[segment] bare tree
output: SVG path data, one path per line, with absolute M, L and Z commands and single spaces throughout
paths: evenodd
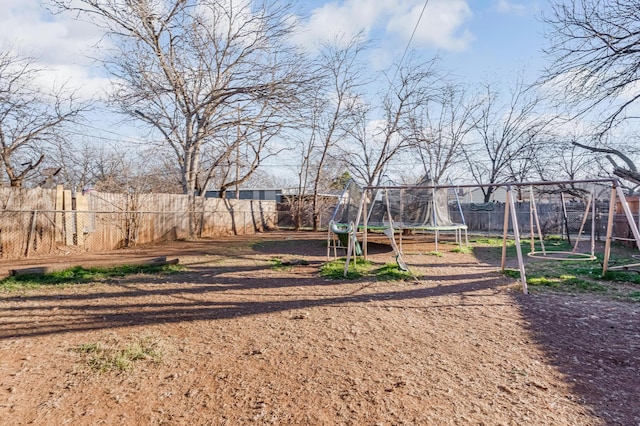
M 410 119 L 411 138 L 415 141 L 416 152 L 424 168 L 422 176 L 428 176 L 436 183 L 440 182 L 447 171 L 460 162 L 464 162 L 463 145 L 469 132 L 474 128 L 473 115 L 474 101 L 468 97 L 462 87 L 454 84 L 445 84 L 431 101 L 417 109 Z
M 417 64 L 410 61 L 408 65 L 397 69 L 393 78 L 388 79 L 390 85 L 381 97 L 382 104 L 361 102 L 357 104 L 356 113 L 349 128 L 350 141 L 341 145 L 341 152 L 354 176 L 367 185 L 379 184 L 386 172 L 391 161 L 414 145 L 411 121 L 421 107 L 427 104 L 436 92 L 440 76 L 436 68 L 437 58 L 425 63 Z M 380 118 L 375 116 L 378 110 L 383 111 Z
M 489 83 L 484 86 L 485 93 L 476 112 L 475 127 L 473 133 L 476 137 L 472 145 L 467 145 L 464 153 L 472 176 L 476 183 L 490 186 L 483 186 L 484 202 L 489 202 L 497 184 L 517 180 L 522 180 L 532 172 L 530 162 L 536 155 L 546 135 L 545 132 L 553 120 L 553 117 L 542 115 L 537 110 L 542 103 L 542 99 L 526 87 L 520 79 L 510 91 L 509 99 L 503 103 L 500 93 Z
M 95 171 L 96 147 L 91 145 L 88 141 L 71 141 L 67 139 L 61 139 L 56 141 L 51 149 L 49 150 L 48 159 L 52 164 L 60 168 L 59 172 L 52 183 L 64 185 L 68 188 L 79 188 L 83 190 L 93 185 L 95 181 Z
M 335 176 L 340 163 L 330 155 L 336 146 L 348 136 L 347 123 L 351 118 L 360 96 L 360 90 L 367 82 L 367 74 L 360 57 L 367 47 L 359 34 L 348 40 L 338 36 L 332 43 L 325 44 L 321 47 L 317 60 L 316 71 L 320 77 L 307 102 L 308 106 L 304 115 L 306 124 L 302 124 L 300 142 L 300 161 L 298 191 L 294 207 L 298 217 L 294 216 L 294 221 L 297 229 L 300 224 L 299 217 L 307 197 L 307 190 L 311 195 L 311 208 L 312 224 L 314 232 L 319 228 L 321 210 L 320 193 Z
M 570 0 L 554 3 L 551 15 L 544 18 L 545 23 L 549 26 L 548 37 L 551 43 L 545 51 L 550 57 L 552 61 L 545 73 L 543 81 L 547 82 L 556 81 L 555 87 L 563 89 L 563 93 L 571 104 L 578 107 L 578 113 L 583 114 L 596 110 L 602 125 L 599 133 L 604 133 L 623 120 L 640 118 L 630 109 L 640 98 L 640 90 L 638 86 L 638 63 L 640 63 L 640 0 Z
M 222 129 L 215 137 L 215 143 L 208 143 L 203 147 L 202 166 L 196 184 L 197 192 L 203 194 L 209 186 L 217 187 L 221 198 L 227 198 L 227 192 L 235 187 L 235 198 L 239 198 L 239 187 L 250 179 L 257 170 L 264 160 L 276 155 L 285 148 L 269 144 L 273 139 L 280 135 L 285 126 L 283 117 L 281 123 L 274 119 L 271 124 L 259 125 L 254 119 L 252 123 L 240 122 L 233 128 Z M 261 114 L 259 119 L 264 119 Z
M 630 194 L 634 194 L 640 186 L 640 174 L 633 160 L 628 156 L 622 152 L 616 149 L 586 145 L 576 141 L 572 141 L 573 146 L 588 150 L 593 153 L 601 153 L 606 154 L 605 157 L 613 167 L 613 175 L 617 176 L 632 183 L 632 186 L 627 186 L 626 188 Z M 616 157 L 624 163 L 626 167 L 620 167 L 614 157 Z
M 6 51 L 0 54 L 0 156 L 3 178 L 8 180 L 10 187 L 21 187 L 27 179 L 36 177 L 38 168 L 44 164 L 46 146 L 61 137 L 61 132 L 65 125 L 77 117 L 87 106 L 76 101 L 73 93 L 66 92 L 64 86 L 49 93 L 43 88 L 37 86 L 35 82 L 43 70 L 36 67 L 34 59 L 19 57 Z
M 599 168 L 596 161 L 596 156 L 580 148 L 571 142 L 582 140 L 585 136 L 580 132 L 575 130 L 571 133 L 557 134 L 550 133 L 541 143 L 543 148 L 538 150 L 537 154 L 532 160 L 534 180 L 543 181 L 567 181 L 587 179 L 597 177 Z
M 195 201 L 197 182 L 202 170 L 202 152 L 206 144 L 216 144 L 229 128 L 253 127 L 255 134 L 266 135 L 266 129 L 279 127 L 283 116 L 295 109 L 298 96 L 308 81 L 304 59 L 288 41 L 294 24 L 289 17 L 289 8 L 267 0 L 261 3 L 244 1 L 230 2 L 207 0 L 122 1 L 118 0 L 53 0 L 63 10 L 72 11 L 103 28 L 114 46 L 104 61 L 117 84 L 114 100 L 124 113 L 148 125 L 173 152 L 180 168 L 183 191 Z M 229 155 L 226 146 L 217 146 L 221 155 Z
M 47 159 L 43 162 L 44 172 L 58 171 L 53 177 L 44 176 L 40 186 L 60 184 L 78 190 L 95 189 L 108 192 L 137 193 L 155 192 L 170 193 L 181 193 L 179 173 L 174 162 L 167 161 L 166 156 L 160 154 L 155 150 L 123 149 L 123 142 L 101 139 L 83 139 L 77 140 L 59 139 L 46 151 Z

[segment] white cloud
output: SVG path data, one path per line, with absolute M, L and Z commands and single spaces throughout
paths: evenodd
M 92 100 L 105 99 L 111 85 L 111 80 L 106 77 L 88 75 L 86 67 L 72 64 L 64 65 L 61 64 L 54 67 L 47 68 L 47 70 L 39 75 L 34 83 L 41 88 L 44 92 L 54 89 L 59 89 L 64 87 L 66 91 L 73 91 L 76 97 L 85 100 L 94 99 Z
M 298 37 L 298 41 L 305 46 L 312 48 L 320 43 L 334 39 L 338 35 L 343 35 L 348 39 L 363 31 L 365 37 L 380 39 L 396 38 L 398 50 L 404 49 L 412 34 L 424 5 L 424 0 L 344 0 L 329 2 L 312 11 L 309 19 L 301 23 L 302 30 Z M 415 35 L 413 43 L 418 43 L 424 46 L 447 50 L 464 50 L 473 39 L 472 35 L 463 27 L 472 14 L 466 0 L 431 0 L 427 5 Z
M 300 23 L 302 28 L 297 37 L 297 41 L 306 47 L 313 48 L 324 42 L 330 41 L 341 36 L 345 39 L 351 39 L 362 31 L 365 38 L 369 33 L 379 17 L 388 6 L 387 2 L 376 0 L 348 0 L 341 3 L 335 2 L 328 2 L 321 7 L 313 10 L 308 20 Z
M 464 24 L 472 15 L 471 9 L 465 0 L 433 0 L 428 3 L 418 26 L 413 40 L 413 44 L 421 44 L 440 49 L 457 51 L 465 50 L 474 38 L 469 31 L 463 28 Z M 403 40 L 409 40 L 424 7 L 421 1 L 419 4 L 409 5 L 403 13 L 398 13 L 390 17 L 387 26 L 388 32 L 400 35 Z
M 43 70 L 37 82 L 43 87 L 58 87 L 64 83 L 71 89 L 78 89 L 78 95 L 87 98 L 101 97 L 108 86 L 108 79 L 97 75 L 101 72 L 97 66 L 92 67 L 93 60 L 90 56 L 96 57 L 96 46 L 105 43 L 101 39 L 101 34 L 95 26 L 88 23 L 72 19 L 69 15 L 51 15 L 40 0 L 1 0 L 0 5 L 0 26 L 3 30 L 0 36 L 0 45 L 3 49 L 10 48 L 15 55 L 35 57 L 35 66 Z
M 508 0 L 497 0 L 494 6 L 498 12 L 503 13 L 521 15 L 525 14 L 525 7 L 523 4 L 512 2 Z

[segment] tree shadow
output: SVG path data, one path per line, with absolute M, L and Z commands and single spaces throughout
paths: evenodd
M 512 282 L 496 272 L 500 259 L 494 247 L 478 251 L 478 260 L 496 269 L 477 271 L 478 263 L 438 263 L 439 258 L 419 264 L 423 268 L 446 267 L 469 268 L 469 273 L 423 275 L 417 283 L 406 282 L 392 287 L 364 279 L 353 281 L 326 281 L 305 269 L 276 273 L 266 264 L 237 266 L 192 264 L 189 271 L 161 278 L 141 276 L 129 277 L 79 292 L 39 292 L 35 294 L 21 294 L 0 299 L 0 340 L 15 338 L 184 322 L 213 321 L 330 306 L 348 306 L 368 309 L 382 304 L 402 309 L 448 309 L 466 306 L 487 306 L 485 297 L 494 295 Z M 513 292 L 511 297 L 518 306 L 536 345 L 542 349 L 552 366 L 565 376 L 572 389 L 572 396 L 591 409 L 605 424 L 640 424 L 640 355 L 640 305 L 602 300 L 594 296 L 545 293 L 528 295 Z M 327 253 L 322 239 L 296 236 L 296 243 L 286 239 L 273 243 L 248 245 L 237 251 L 243 257 L 251 253 L 299 256 L 304 250 L 318 257 Z M 223 254 L 228 247 L 211 247 L 210 241 L 184 251 L 191 254 Z M 440 296 L 457 295 L 456 304 Z M 430 299 L 434 302 L 425 306 L 423 299 Z
M 224 277 L 212 272 L 215 268 L 201 268 L 195 273 L 200 277 L 198 282 L 189 281 L 189 277 L 193 272 L 165 278 L 171 282 L 158 283 L 157 279 L 147 282 L 141 277 L 122 280 L 101 290 L 60 294 L 20 295 L 3 299 L 3 303 L 11 305 L 0 313 L 0 339 L 145 325 L 225 319 L 316 307 L 341 305 L 353 303 L 372 304 L 383 301 L 402 301 L 458 294 L 493 288 L 500 284 L 500 278 L 489 279 L 472 274 L 468 276 L 440 277 L 451 281 L 468 278 L 464 283 L 440 284 L 435 286 L 428 283 L 400 285 L 392 291 L 370 292 L 363 294 L 354 294 L 351 285 L 336 293 L 336 288 L 340 289 L 341 282 L 331 283 L 333 292 L 322 293 L 322 280 L 316 277 L 301 278 L 297 277 L 261 277 L 249 279 L 234 277 Z M 316 287 L 318 291 L 310 297 L 300 299 L 295 295 L 305 287 Z M 52 319 L 51 309 L 65 311 L 58 318 Z M 245 272 L 256 269 L 246 267 Z M 223 299 L 215 294 L 224 294 Z
M 640 424 L 640 342 L 638 331 L 640 327 L 640 307 L 636 304 L 604 300 L 588 295 L 555 294 L 546 293 L 530 295 L 518 294 L 514 296 L 537 344 L 541 346 L 554 367 L 566 377 L 576 395 L 592 409 L 593 413 L 607 424 L 625 425 Z

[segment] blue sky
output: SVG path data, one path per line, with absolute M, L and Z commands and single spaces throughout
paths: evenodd
M 544 58 L 540 51 L 544 46 L 543 25 L 538 18 L 543 10 L 549 8 L 547 0 L 428 0 L 410 47 L 427 58 L 437 53 L 443 58 L 442 67 L 472 84 L 486 80 L 509 82 L 518 71 L 526 70 L 525 77 L 530 80 L 536 77 L 543 64 Z M 0 45 L 37 58 L 39 66 L 46 70 L 40 82 L 44 87 L 66 83 L 77 88 L 81 97 L 92 98 L 103 95 L 109 84 L 108 78 L 93 64 L 94 46 L 100 39 L 100 32 L 92 25 L 74 20 L 70 15 L 51 15 L 46 8 L 47 0 L 1 0 L 0 5 Z M 293 2 L 301 15 L 297 18 L 301 30 L 296 40 L 312 51 L 321 41 L 333 39 L 336 33 L 351 35 L 361 31 L 374 42 L 370 57 L 373 68 L 383 68 L 402 57 L 426 0 L 314 0 Z M 103 135 L 109 138 L 113 128 L 110 117 L 102 116 L 102 123 L 93 121 L 94 127 L 105 129 Z
M 368 36 L 375 41 L 377 59 L 384 62 L 401 57 L 415 28 L 416 32 L 410 47 L 428 56 L 438 53 L 443 57 L 443 65 L 454 73 L 473 82 L 488 79 L 503 79 L 523 69 L 529 77 L 535 78 L 543 65 L 544 57 L 541 51 L 545 44 L 543 35 L 544 27 L 539 18 L 544 10 L 549 10 L 548 0 L 528 1 L 506 0 L 427 0 L 426 5 L 424 0 L 358 0 L 298 2 L 310 13 L 309 19 L 302 21 L 301 25 L 307 35 L 304 40 L 311 44 L 313 40 L 329 39 L 337 32 L 356 32 L 363 29 Z M 419 21 L 419 16 L 424 7 L 424 14 Z
M 548 9 L 548 0 L 427 0 L 425 11 L 410 47 L 428 55 L 440 53 L 444 59 L 444 67 L 472 81 L 498 77 L 503 73 L 509 75 L 518 70 L 526 69 L 532 74 L 542 67 L 543 57 L 540 51 L 544 47 L 543 24 L 537 19 L 544 8 Z M 82 93 L 87 96 L 98 92 L 107 82 L 101 73 L 91 68 L 92 46 L 99 41 L 100 32 L 89 24 L 75 21 L 68 15 L 51 16 L 45 8 L 48 0 L 1 0 L 0 5 L 0 46 L 11 46 L 21 53 L 35 56 L 48 71 L 48 78 L 59 83 L 70 79 L 82 87 Z M 298 40 L 310 49 L 319 41 L 330 39 L 337 33 L 354 34 L 362 30 L 374 41 L 372 59 L 381 67 L 402 56 L 425 2 L 424 0 L 315 0 L 295 2 L 296 9 L 307 15 L 298 19 L 302 32 Z

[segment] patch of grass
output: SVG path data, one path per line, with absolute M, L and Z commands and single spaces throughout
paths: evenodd
M 606 293 L 614 297 L 631 300 L 636 300 L 634 293 L 615 285 L 616 281 L 627 285 L 640 283 L 640 277 L 634 273 L 614 271 L 607 272 L 603 278 L 602 273 L 602 264 L 595 261 L 549 261 L 530 262 L 526 267 L 527 284 L 533 288 L 550 288 L 558 291 L 573 292 Z M 520 275 L 519 270 L 505 270 L 505 275 L 518 279 Z
M 378 278 L 387 281 L 392 281 L 405 280 L 413 278 L 412 274 L 408 271 L 401 270 L 398 265 L 394 263 L 388 263 L 379 268 L 375 269 L 372 274 Z
M 580 256 L 576 256 L 574 260 L 570 254 L 564 255 L 565 260 L 552 260 L 539 257 L 533 258 L 525 256 L 527 283 L 531 289 L 537 289 L 549 288 L 555 291 L 574 292 L 583 292 L 605 294 L 609 297 L 636 302 L 640 301 L 639 292 L 635 286 L 640 285 L 640 274 L 631 270 L 627 271 L 621 270 L 609 271 L 602 277 L 603 253 L 596 254 L 596 260 L 586 260 Z M 548 255 L 553 256 L 554 251 L 569 253 L 574 249 L 566 240 L 562 240 L 559 236 L 551 236 L 543 242 Z M 613 246 L 610 261 L 610 266 L 637 263 L 637 259 L 630 257 L 629 250 L 621 246 L 617 247 Z M 488 247 L 483 254 L 487 258 L 494 260 L 499 259 L 502 243 L 502 239 L 481 238 L 476 240 Z M 507 257 L 513 259 L 515 255 L 515 245 L 513 241 L 507 241 Z M 516 279 L 520 278 L 519 270 L 515 269 L 505 270 L 505 275 Z M 523 253 L 528 253 L 531 249 L 529 239 L 523 239 L 521 243 Z M 535 251 L 541 252 L 541 245 L 536 240 Z M 478 248 L 484 245 L 475 243 L 473 248 Z M 492 252 L 487 255 L 486 250 Z
M 470 243 L 481 246 L 502 246 L 503 242 L 502 238 L 492 237 L 476 237 L 478 238 L 474 238 L 470 239 Z M 514 245 L 513 241 L 508 240 L 507 244 Z
M 288 271 L 292 270 L 294 266 L 301 265 L 307 265 L 310 263 L 303 259 L 284 260 L 280 258 L 273 258 L 270 260 L 271 264 L 271 269 L 276 270 L 284 271 Z
M 570 251 L 574 248 L 567 241 L 556 236 L 552 236 L 544 240 L 544 246 L 547 251 Z M 474 246 L 481 247 L 489 247 L 496 248 L 496 250 L 502 249 L 503 242 L 502 238 L 492 237 L 480 237 L 470 239 L 470 243 Z M 526 238 L 520 238 L 520 246 L 523 253 L 529 253 L 531 250 L 531 240 Z M 507 255 L 511 256 L 516 254 L 516 247 L 514 239 L 508 239 L 506 243 L 507 251 Z M 542 252 L 542 246 L 537 238 L 534 242 L 534 247 L 536 252 Z M 580 258 L 578 255 L 576 258 Z
M 83 357 L 83 363 L 88 366 L 91 370 L 102 373 L 113 371 L 117 373 L 121 373 L 133 370 L 135 364 L 141 362 L 149 362 L 158 363 L 162 361 L 164 353 L 160 340 L 157 337 L 151 336 L 134 337 L 130 342 L 121 342 L 117 339 L 110 339 L 105 342 L 94 342 L 82 344 L 71 349 Z
M 357 259 L 355 268 L 351 261 L 345 278 L 344 273 L 344 269 L 346 258 L 341 258 L 326 263 L 321 266 L 320 275 L 325 278 L 332 279 L 355 279 L 360 278 L 369 273 L 373 267 L 371 262 Z
M 325 263 L 320 270 L 320 275 L 325 278 L 332 279 L 356 279 L 364 277 L 374 277 L 381 280 L 390 281 L 404 280 L 413 278 L 412 274 L 408 271 L 404 271 L 399 268 L 397 264 L 393 263 L 386 264 L 378 267 L 370 261 L 358 260 L 355 268 L 352 261 L 350 264 L 345 278 L 344 271 L 345 258 L 335 260 Z
M 283 264 L 283 263 L 282 259 L 278 258 L 274 258 L 270 260 L 271 265 L 271 269 L 281 271 L 289 271 L 293 269 L 292 265 L 288 264 L 288 265 Z
M 513 269 L 505 269 L 504 271 L 504 275 L 515 279 L 519 279 L 520 278 L 520 274 L 519 270 Z
M 635 284 L 640 284 L 640 274 L 636 272 L 630 271 L 629 272 L 625 271 L 607 271 L 605 274 L 604 279 L 611 281 L 617 282 L 621 282 Z
M 531 271 L 527 271 L 527 285 L 534 287 L 545 287 L 568 292 L 605 292 L 609 289 L 604 285 L 589 279 L 582 278 L 574 275 L 555 275 L 552 273 L 536 273 Z M 509 276 L 516 279 L 520 279 L 520 274 L 519 270 L 510 269 L 505 271 L 505 275 Z
M 432 251 L 425 254 L 437 257 L 443 257 L 443 253 L 438 251 Z
M 106 268 L 96 267 L 86 268 L 78 266 L 58 271 L 42 274 L 30 274 L 11 276 L 0 281 L 0 290 L 16 290 L 37 288 L 43 286 L 54 285 L 77 284 L 103 281 L 112 278 L 136 274 L 170 274 L 182 271 L 186 268 L 181 265 L 122 265 L 120 266 Z
M 473 253 L 473 248 L 470 246 L 458 246 L 460 247 L 453 248 L 451 251 L 451 252 L 464 254 L 469 254 Z

